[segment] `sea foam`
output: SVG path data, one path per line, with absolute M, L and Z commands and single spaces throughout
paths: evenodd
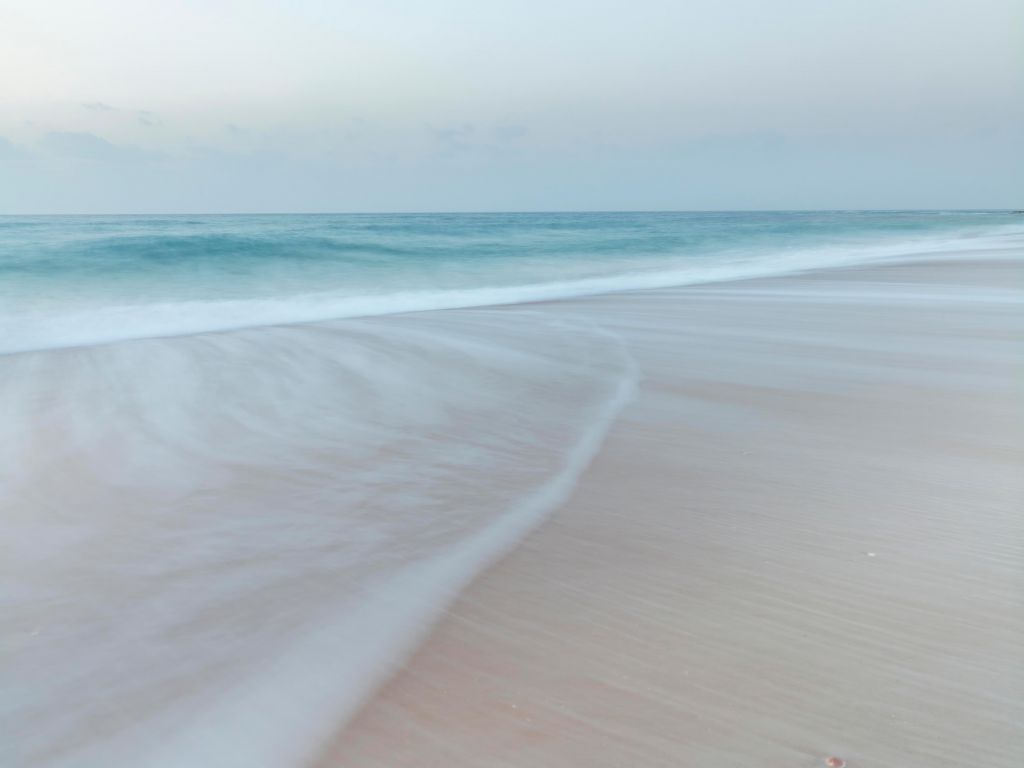
M 97 767 L 281 766 L 302 764 L 416 643 L 465 583 L 564 500 L 634 386 L 636 372 L 618 339 L 592 326 L 524 310 L 472 310 L 461 313 L 255 330 L 220 335 L 137 341 L 8 357 L 1 387 L 4 480 L 0 503 L 3 540 L 14 545 L 3 565 L 4 660 L 0 731 L 11 765 Z

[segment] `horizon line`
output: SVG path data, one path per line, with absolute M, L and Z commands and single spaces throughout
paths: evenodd
M 80 212 L 58 212 L 14 213 L 0 212 L 0 217 L 115 216 L 332 216 L 349 216 L 368 215 L 375 216 L 398 215 L 488 215 L 635 214 L 792 213 L 922 213 L 943 212 L 966 213 L 1024 213 L 1022 209 L 1006 208 L 899 208 L 758 208 L 658 209 L 553 209 L 421 210 L 325 211 L 204 211 Z

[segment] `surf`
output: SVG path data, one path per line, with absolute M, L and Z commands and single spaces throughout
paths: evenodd
M 604 293 L 741 280 L 840 266 L 1004 247 L 1024 238 L 1024 228 L 988 217 L 949 213 L 946 217 L 924 213 L 911 223 L 925 231 L 912 236 L 884 217 L 866 222 L 859 216 L 832 214 L 823 233 L 801 225 L 806 216 L 778 214 L 773 235 L 749 235 L 743 215 L 673 219 L 593 216 L 595 232 L 573 217 L 564 254 L 550 254 L 535 242 L 562 220 L 554 214 L 479 224 L 478 217 L 464 216 L 454 234 L 443 239 L 423 217 L 398 217 L 410 231 L 381 232 L 381 223 L 361 217 L 179 217 L 118 221 L 118 217 L 71 222 L 62 236 L 42 235 L 38 227 L 11 239 L 0 251 L 0 354 L 91 345 L 131 339 L 168 337 L 345 318 L 526 303 Z
M 618 338 L 592 325 L 522 310 L 473 310 L 154 340 L 8 356 L 0 382 L 3 481 L 0 494 L 5 659 L 0 732 L 15 764 L 46 766 L 280 766 L 301 764 L 416 645 L 443 610 L 473 576 L 521 539 L 565 499 L 635 386 L 636 369 Z

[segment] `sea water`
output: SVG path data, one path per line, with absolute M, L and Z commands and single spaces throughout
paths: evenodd
M 0 352 L 102 343 L 108 341 L 421 310 L 513 303 L 627 289 L 659 287 L 768 275 L 926 252 L 997 244 L 1024 228 L 1020 215 L 994 211 L 932 212 L 660 213 L 126 216 L 0 217 Z
M 464 585 L 565 499 L 640 377 L 622 342 L 594 320 L 537 309 L 528 302 L 600 292 L 710 282 L 923 255 L 997 249 L 1020 241 L 1019 219 L 1002 212 L 815 213 L 0 217 L 0 725 L 4 766 L 273 766 L 302 765 L 408 653 Z

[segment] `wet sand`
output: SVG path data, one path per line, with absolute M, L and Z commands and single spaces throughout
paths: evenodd
M 595 320 L 624 337 L 645 378 L 637 399 L 623 412 L 568 504 L 466 590 L 422 647 L 342 732 L 318 762 L 320 768 L 511 766 L 526 768 L 697 766 L 817 767 L 835 755 L 852 768 L 1015 767 L 1024 764 L 1024 483 L 1024 412 L 1020 252 L 978 258 L 837 270 L 803 276 L 552 302 L 542 310 Z

